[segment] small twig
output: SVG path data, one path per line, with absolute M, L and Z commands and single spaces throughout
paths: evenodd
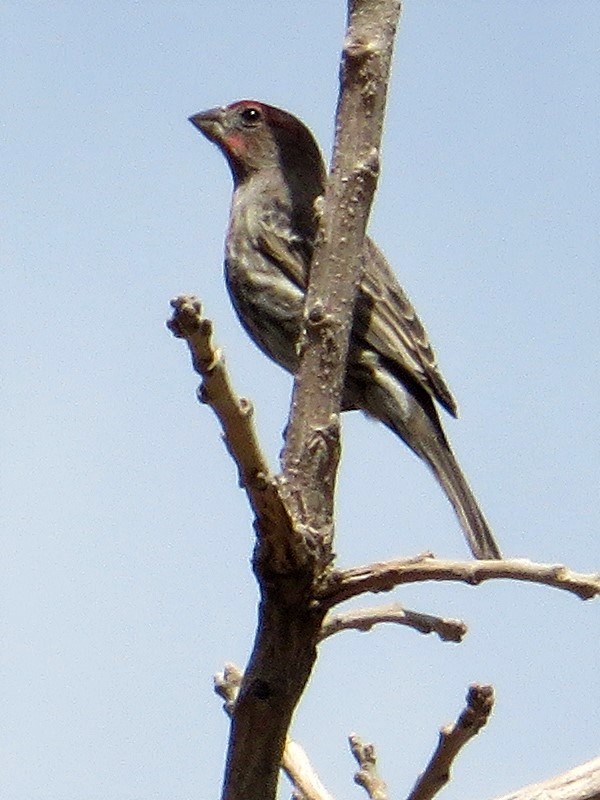
M 232 716 L 233 711 L 241 683 L 243 675 L 242 671 L 235 665 L 231 663 L 226 663 L 222 673 L 217 673 L 214 678 L 214 690 L 216 694 L 223 698 L 225 702 L 223 707 L 228 716 Z
M 303 748 L 288 736 L 284 749 L 281 766 L 293 787 L 294 797 L 298 800 L 333 800 L 333 798 L 325 788 L 311 764 Z M 225 700 L 224 709 L 228 716 L 232 716 L 236 700 L 243 677 L 242 671 L 235 664 L 227 663 L 222 673 L 216 673 L 214 680 L 214 692 Z
M 585 600 L 593 598 L 600 594 L 600 574 L 589 574 L 575 573 L 563 566 L 540 564 L 521 559 L 490 561 L 456 561 L 436 559 L 429 555 L 417 558 L 375 563 L 351 569 L 334 572 L 321 593 L 321 598 L 326 607 L 330 608 L 344 601 L 368 592 L 380 592 L 389 591 L 400 585 L 428 581 L 456 581 L 474 585 L 493 579 L 508 579 L 543 584 L 570 592 Z
M 370 800 L 388 800 L 387 787 L 379 775 L 377 769 L 375 749 L 373 744 L 365 743 L 355 734 L 351 734 L 349 738 L 350 749 L 359 766 L 359 771 L 355 774 L 354 779 L 357 784 L 363 787 L 366 791 Z
M 385 606 L 360 609 L 338 614 L 328 614 L 323 623 L 319 639 L 322 641 L 340 631 L 353 629 L 364 632 L 368 631 L 377 624 L 386 623 L 392 623 L 407 626 L 423 634 L 436 633 L 442 641 L 461 642 L 467 631 L 467 626 L 463 621 L 434 616 L 403 608 L 400 604 L 395 603 Z
M 222 425 L 226 446 L 238 465 L 241 483 L 253 497 L 257 484 L 262 490 L 269 479 L 269 466 L 261 450 L 252 418 L 253 414 L 252 404 L 246 399 L 239 397 L 232 387 L 222 354 L 212 341 L 213 327 L 212 321 L 203 317 L 201 303 L 196 297 L 183 295 L 172 300 L 173 314 L 167 325 L 176 337 L 185 339 L 190 351 L 194 369 L 203 379 L 198 395 L 200 400 L 211 407 Z
M 450 778 L 450 769 L 457 755 L 467 742 L 476 735 L 488 721 L 494 702 L 493 690 L 492 686 L 482 686 L 474 685 L 469 688 L 467 696 L 467 704 L 454 725 L 441 728 L 438 745 L 430 761 L 425 770 L 419 778 L 409 796 L 407 800 L 431 800 L 448 782 Z
M 312 766 L 304 749 L 297 743 L 288 737 L 285 745 L 281 767 L 294 788 L 294 792 L 304 800 L 334 800 L 331 794 L 326 790 Z
M 258 533 L 269 539 L 270 546 L 271 568 L 284 572 L 290 560 L 288 547 L 297 540 L 288 513 L 280 496 L 277 483 L 271 475 L 267 461 L 261 450 L 253 420 L 253 407 L 247 399 L 239 397 L 232 387 L 222 354 L 212 341 L 213 326 L 211 321 L 203 317 L 200 301 L 195 296 L 182 295 L 170 301 L 174 311 L 167 325 L 176 337 L 186 339 L 195 371 L 203 378 L 198 394 L 199 399 L 210 406 L 221 423 L 225 445 L 238 467 L 240 484 L 245 490 L 258 521 Z

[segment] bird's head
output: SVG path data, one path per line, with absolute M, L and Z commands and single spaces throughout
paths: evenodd
M 279 171 L 288 182 L 304 182 L 307 193 L 316 196 L 323 192 L 325 173 L 322 156 L 313 135 L 301 121 L 287 112 L 257 101 L 241 100 L 230 105 L 212 109 L 193 115 L 190 120 L 209 140 L 218 145 L 227 159 L 236 185 L 258 173 Z

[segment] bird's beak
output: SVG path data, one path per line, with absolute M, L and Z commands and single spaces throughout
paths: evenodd
M 202 133 L 210 140 L 214 142 L 219 142 L 223 132 L 223 108 L 214 108 L 201 112 L 189 117 L 189 121 Z

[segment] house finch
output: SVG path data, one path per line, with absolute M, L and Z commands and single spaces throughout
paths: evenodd
M 245 100 L 194 115 L 189 120 L 224 153 L 233 175 L 234 189 L 225 250 L 225 274 L 228 291 L 242 325 L 265 354 L 293 374 L 298 366 L 298 343 L 302 328 L 305 292 L 318 223 L 314 202 L 324 191 L 326 172 L 319 148 L 308 128 L 291 114 L 259 102 Z M 456 417 L 457 405 L 440 372 L 425 330 L 384 257 L 371 239 L 364 239 L 364 273 L 357 297 L 347 363 L 342 409 L 361 409 L 390 427 L 431 468 L 454 508 L 475 558 L 502 558 L 496 542 L 442 430 L 434 400 Z

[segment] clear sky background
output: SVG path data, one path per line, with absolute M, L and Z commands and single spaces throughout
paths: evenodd
M 172 295 L 191 290 L 203 299 L 239 391 L 253 400 L 264 447 L 276 467 L 291 381 L 246 340 L 229 305 L 222 279 L 222 245 L 232 184 L 225 161 L 186 120 L 191 113 L 247 96 L 290 109 L 310 125 L 329 157 L 345 11 L 344 2 L 35 2 L 6 0 L 0 4 L 2 67 L 2 482 L 1 653 L 0 794 L 4 800 L 189 800 L 219 795 L 228 725 L 212 689 L 212 676 L 227 660 L 243 665 L 253 638 L 257 594 L 249 563 L 252 547 L 251 516 L 211 411 L 197 405 L 187 349 L 164 329 Z M 599 308 L 600 5 L 596 0 L 507 2 L 406 0 L 390 89 L 381 181 L 370 230 L 388 256 L 428 327 L 444 373 L 461 406 L 461 418 L 445 426 L 505 553 L 597 572 L 600 566 Z M 600 753 L 600 606 L 547 588 L 497 582 L 480 587 L 422 585 L 375 599 L 466 620 L 471 632 L 461 646 L 390 627 L 365 635 L 345 633 L 326 643 L 292 729 L 336 797 L 362 797 L 345 740 L 352 730 L 375 743 L 392 797 L 404 797 L 435 746 L 439 726 L 456 718 L 470 682 L 491 682 L 498 696 L 490 726 L 461 755 L 445 798 L 488 797 L 567 769 Z M 345 566 L 432 550 L 442 557 L 467 555 L 453 512 L 430 474 L 388 431 L 355 413 L 344 417 L 344 453 L 338 493 L 337 553 Z

